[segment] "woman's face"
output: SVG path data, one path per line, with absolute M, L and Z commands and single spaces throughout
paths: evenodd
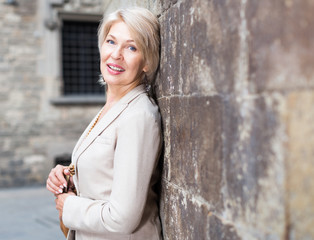
M 102 75 L 106 83 L 110 86 L 127 86 L 136 83 L 140 82 L 143 72 L 143 71 L 147 72 L 147 67 L 145 65 L 143 55 L 136 44 L 127 26 L 124 22 L 120 21 L 112 25 L 108 34 L 103 44 L 102 44 L 100 53 L 101 57 L 101 62 L 100 66 Z

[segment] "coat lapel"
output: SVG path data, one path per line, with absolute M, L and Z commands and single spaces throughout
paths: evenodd
M 78 149 L 79 148 L 86 137 L 88 132 L 92 125 L 96 120 L 97 116 L 100 114 L 101 110 L 98 113 L 86 128 L 77 142 L 73 150 L 72 155 L 72 159 L 74 159 L 74 155 L 75 156 Z
M 73 158 L 76 166 L 77 161 L 79 157 L 88 147 L 95 139 L 98 136 L 121 114 L 127 107 L 129 103 L 142 93 L 145 92 L 143 85 L 140 85 L 133 89 L 117 102 L 103 117 L 95 126 L 88 136 L 87 137 L 88 132 L 95 121 L 98 115 L 101 111 L 97 114 L 89 125 L 85 130 L 74 149 L 73 154 Z

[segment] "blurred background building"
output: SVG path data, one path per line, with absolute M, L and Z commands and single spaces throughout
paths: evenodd
M 148 8 L 158 15 L 161 25 L 161 65 L 156 84 L 157 97 L 163 120 L 165 145 L 162 164 L 161 199 L 161 216 L 165 239 L 313 239 L 314 205 L 314 88 L 314 14 L 314 5 L 312 0 L 261 1 L 257 0 L 215 0 L 211 1 L 167 0 L 110 0 L 1 0 L 0 5 L 0 187 L 26 186 L 44 184 L 50 169 L 57 163 L 68 164 L 74 144 L 91 119 L 105 102 L 104 89 L 97 84 L 99 72 L 99 61 L 96 30 L 102 15 L 121 7 L 140 6 Z
M 0 68 L 1 99 L 0 138 L 1 145 L 0 178 L 0 187 L 8 187 L 44 183 L 50 169 L 58 162 L 66 162 L 70 160 L 70 155 L 75 142 L 86 125 L 104 102 L 104 89 L 97 84 L 97 80 L 99 73 L 99 57 L 97 45 L 97 27 L 104 8 L 104 1 L 25 1 L 3 1 L 0 5 L 0 36 L 1 51 Z

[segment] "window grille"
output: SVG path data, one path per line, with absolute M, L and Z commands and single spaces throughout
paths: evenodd
M 76 95 L 104 95 L 104 89 L 98 82 L 100 71 L 100 59 L 99 55 L 97 34 L 98 22 L 63 20 L 62 31 L 62 60 L 63 82 L 63 94 L 67 96 Z

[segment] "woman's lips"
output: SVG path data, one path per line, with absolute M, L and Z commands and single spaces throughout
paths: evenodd
M 107 68 L 109 72 L 110 73 L 114 75 L 117 75 L 122 73 L 126 70 L 124 68 L 116 64 L 115 64 L 109 63 L 111 64 L 107 64 Z

